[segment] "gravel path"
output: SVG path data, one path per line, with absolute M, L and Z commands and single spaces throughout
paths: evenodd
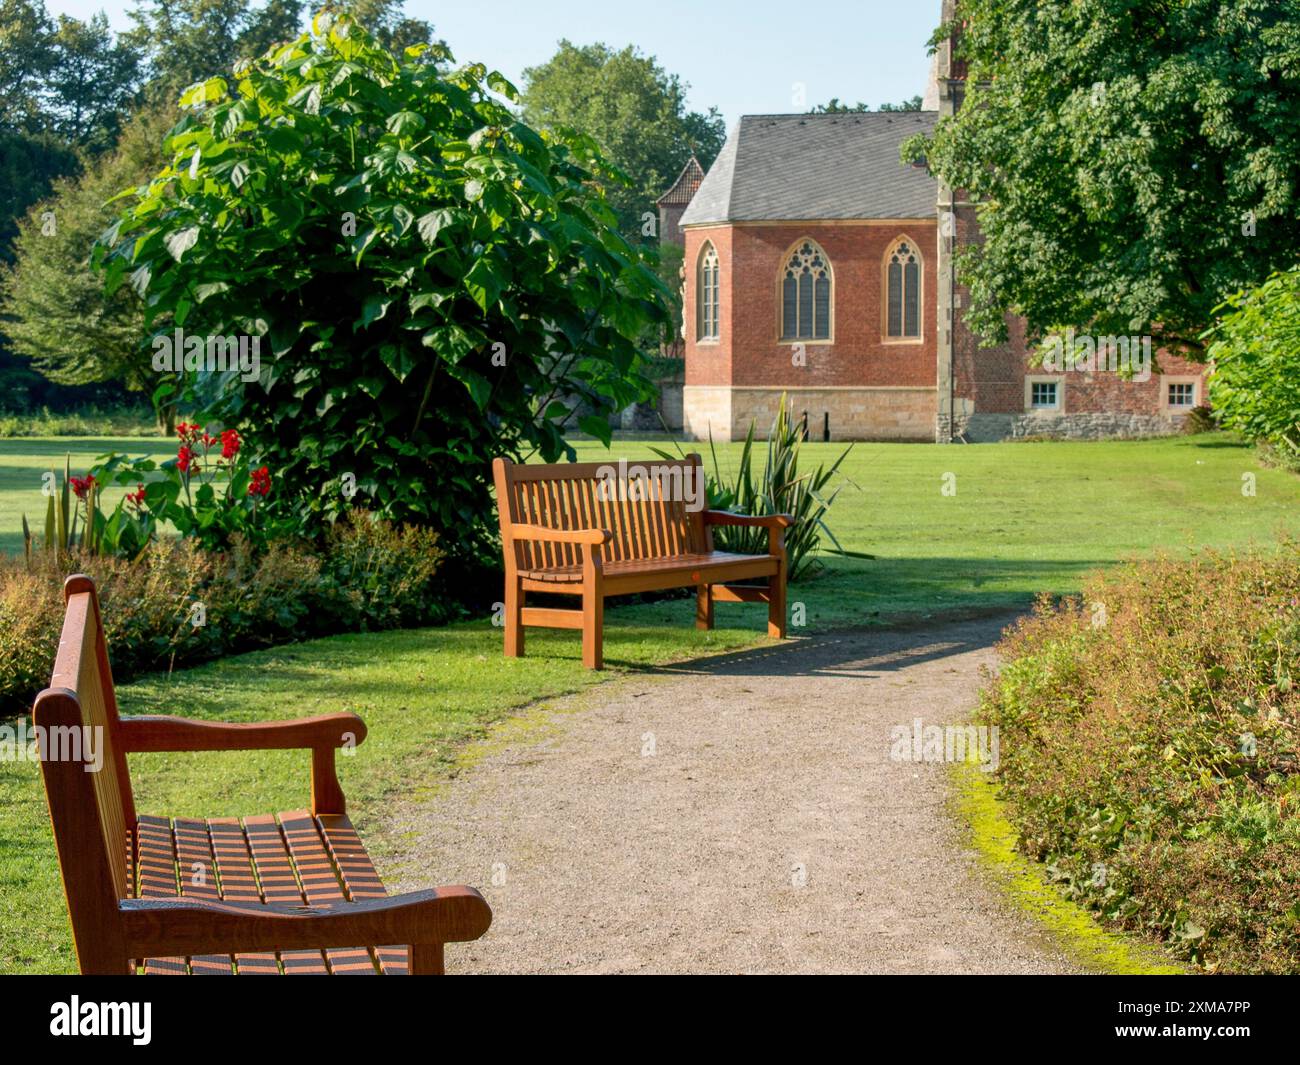
M 914 629 L 839 634 L 704 660 L 619 680 L 509 722 L 484 755 L 437 796 L 392 810 L 385 835 L 401 841 L 395 891 L 457 881 L 479 885 L 495 910 L 492 929 L 480 942 L 448 948 L 449 972 L 715 972 L 1054 973 L 1078 971 L 1028 918 L 1008 910 L 986 884 L 947 811 L 948 776 L 942 764 L 891 761 L 891 730 L 920 718 L 928 725 L 962 721 L 973 707 L 981 666 L 995 662 L 992 647 L 1009 616 Z

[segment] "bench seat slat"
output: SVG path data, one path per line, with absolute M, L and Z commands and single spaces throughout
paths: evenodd
M 347 897 L 339 881 L 338 873 L 321 837 L 320 829 L 315 819 L 307 810 L 300 810 L 280 814 L 281 825 L 300 878 L 303 891 L 309 903 L 323 905 L 346 901 Z M 349 946 L 342 948 L 331 948 L 324 953 L 330 970 L 334 975 L 377 975 L 374 959 L 366 947 Z
M 265 902 L 259 888 L 243 826 L 237 818 L 214 818 L 208 820 L 208 828 L 219 877 L 222 899 L 234 902 Z M 281 975 L 279 962 L 274 952 L 266 953 L 237 953 L 234 957 L 237 975 Z
M 143 898 L 189 897 L 228 901 L 327 904 L 387 897 L 387 892 L 355 828 L 344 814 L 313 817 L 307 810 L 246 818 L 217 818 L 206 821 L 145 816 L 139 818 L 138 841 L 140 881 L 138 895 Z M 146 974 L 242 975 L 316 974 L 355 975 L 408 975 L 410 957 L 406 945 L 335 947 L 327 950 L 225 955 L 145 959 Z
M 297 880 L 280 824 L 273 815 L 258 815 L 245 818 L 245 829 L 256 872 L 261 886 L 264 902 L 303 903 L 305 899 Z M 285 974 L 327 975 L 329 971 L 321 951 L 317 950 L 280 951 L 279 958 Z
M 137 896 L 141 898 L 174 898 L 178 893 L 176 878 L 176 858 L 173 832 L 170 819 L 147 815 L 137 818 L 137 869 L 138 877 Z M 145 958 L 144 967 L 147 975 L 185 975 L 189 972 L 185 957 Z
M 638 559 L 606 563 L 603 569 L 607 579 L 653 572 L 672 574 L 700 572 L 703 578 L 711 569 L 754 562 L 755 572 L 772 570 L 775 560 L 767 556 L 734 554 L 726 552 L 712 552 L 682 555 L 670 558 Z M 531 580 L 565 583 L 581 582 L 582 571 L 580 566 L 522 570 L 520 575 Z
M 342 879 L 349 898 L 355 901 L 387 897 L 387 892 L 357 832 L 345 815 L 320 815 L 317 819 L 323 837 Z M 373 952 L 382 972 L 387 975 L 405 975 L 409 973 L 408 950 L 404 945 L 378 946 Z
M 176 818 L 173 824 L 181 896 L 217 901 L 221 898 L 218 888 L 218 878 L 206 821 Z M 189 958 L 190 970 L 193 975 L 234 975 L 233 958 L 229 955 L 202 955 Z

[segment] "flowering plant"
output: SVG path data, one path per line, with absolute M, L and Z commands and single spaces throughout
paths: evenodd
M 214 433 L 197 424 L 183 421 L 177 425 L 178 450 L 175 458 L 159 463 L 147 458 L 132 458 L 116 454 L 102 456 L 92 474 L 121 485 L 136 483 L 135 490 L 127 494 L 108 523 L 115 531 L 133 525 L 150 536 L 159 523 L 170 523 L 182 536 L 197 538 L 206 549 L 226 548 L 232 535 L 238 532 L 255 545 L 263 546 L 272 531 L 261 504 L 273 490 L 272 475 L 266 464 L 252 469 L 239 433 L 233 428 Z M 140 537 L 130 536 L 132 546 Z

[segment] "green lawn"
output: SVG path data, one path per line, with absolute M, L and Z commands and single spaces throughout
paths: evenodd
M 1273 541 L 1279 533 L 1300 531 L 1300 477 L 1260 468 L 1249 450 L 1218 435 L 1141 442 L 1004 444 L 975 446 L 857 445 L 845 467 L 845 488 L 832 511 L 832 524 L 845 547 L 875 553 L 873 561 L 831 560 L 823 577 L 791 587 L 790 601 L 806 603 L 812 626 L 885 622 L 891 617 L 1024 604 L 1039 590 L 1069 592 L 1087 568 L 1151 550 Z M 387 795 L 410 793 L 435 783 L 454 765 L 460 743 L 518 706 L 585 687 L 601 679 L 580 669 L 577 634 L 529 631 L 529 658 L 510 662 L 500 656 L 500 631 L 485 620 L 436 629 L 332 638 L 233 658 L 220 663 L 123 686 L 119 702 L 126 713 L 164 712 L 249 721 L 350 708 L 366 718 L 371 738 L 339 770 L 363 831 Z M 37 769 L 27 762 L 0 762 L 0 972 L 71 970 L 67 922 Z M 258 812 L 301 805 L 307 797 L 307 755 L 275 752 L 254 754 L 141 756 L 131 760 L 140 811 L 211 815 Z M 608 617 L 606 658 L 613 672 L 736 648 L 760 640 L 765 607 L 721 604 L 719 631 L 695 633 L 690 600 L 667 600 L 614 610 Z M 41 500 L 39 472 L 71 450 L 84 461 L 114 446 L 137 453 L 149 446 L 140 440 L 0 440 L 0 518 L 7 550 L 19 549 L 18 512 Z M 612 457 L 647 458 L 649 444 L 618 441 Z M 1257 476 L 1256 497 L 1240 493 L 1245 472 Z M 808 452 L 829 460 L 840 448 L 816 443 Z M 609 455 L 597 445 L 583 442 L 580 458 Z M 956 474 L 956 495 L 941 494 L 944 474 Z M 720 449 L 724 461 L 734 460 L 738 446 Z M 383 852 L 398 841 L 376 840 Z
M 0 439 L 0 551 L 14 554 L 22 551 L 21 517 L 25 514 L 34 533 L 39 536 L 44 525 L 47 501 L 42 492 L 43 484 L 42 475 L 54 470 L 60 480 L 63 475 L 65 456 L 70 456 L 73 476 L 84 475 L 97 457 L 110 451 L 119 451 L 133 456 L 146 455 L 159 459 L 175 456 L 175 448 L 164 438 L 98 437 L 27 437 Z M 104 494 L 107 507 L 115 506 L 118 499 L 127 489 L 113 487 Z
M 901 613 L 917 615 L 1022 604 L 1041 591 L 1064 593 L 1078 589 L 1082 573 L 1104 563 L 1157 551 L 1275 541 L 1282 532 L 1300 533 L 1300 477 L 1259 466 L 1252 451 L 1223 433 L 1142 441 L 1017 443 L 945 446 L 857 444 L 843 466 L 843 489 L 830 512 L 829 523 L 843 547 L 876 555 L 874 560 L 830 559 L 822 577 L 790 587 L 790 600 L 806 602 L 810 627 L 869 624 Z M 805 461 L 830 463 L 846 445 L 807 444 Z M 649 445 L 615 441 L 614 457 L 646 458 Z M 607 453 L 599 444 L 583 443 L 578 447 L 580 459 L 602 460 Z M 739 444 L 719 448 L 720 463 L 734 462 Z M 1255 476 L 1255 496 L 1242 495 L 1243 474 Z M 746 608 L 719 606 L 723 618 Z M 707 445 L 693 445 L 711 466 Z M 943 495 L 944 483 L 955 483 L 955 494 Z

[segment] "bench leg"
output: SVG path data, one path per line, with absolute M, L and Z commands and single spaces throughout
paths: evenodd
M 507 576 L 505 595 L 505 634 L 504 653 L 506 657 L 523 657 L 525 644 L 522 611 L 524 603 L 524 594 L 520 579 Z
M 444 975 L 444 945 L 440 943 L 411 945 L 408 952 L 409 964 L 409 971 L 411 975 Z
M 714 603 L 712 595 L 712 586 L 707 584 L 696 585 L 697 594 L 696 605 L 696 628 L 700 630 L 712 630 L 714 626 Z
M 785 568 L 784 563 L 775 575 L 769 579 L 769 602 L 768 635 L 775 638 L 784 639 L 787 633 L 787 622 Z
M 603 597 L 598 590 L 586 589 L 583 598 L 583 620 L 582 637 L 583 663 L 586 668 L 597 670 L 603 669 Z

